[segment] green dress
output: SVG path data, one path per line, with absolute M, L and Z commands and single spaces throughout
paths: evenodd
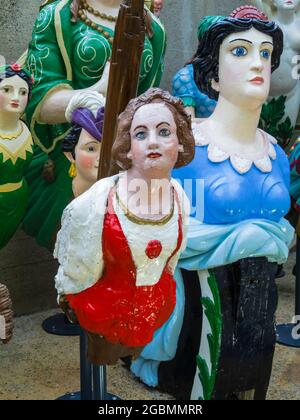
M 61 151 L 61 146 L 60 142 L 70 128 L 69 124 L 47 125 L 39 122 L 38 117 L 43 100 L 53 91 L 61 89 L 80 89 L 90 87 L 98 81 L 111 54 L 111 47 L 107 39 L 101 34 L 79 20 L 75 23 L 71 22 L 70 4 L 72 0 L 60 0 L 47 5 L 41 10 L 34 27 L 27 57 L 27 65 L 34 75 L 35 83 L 31 100 L 26 112 L 26 117 L 36 146 L 33 160 L 26 174 L 30 192 L 28 209 L 24 220 L 23 227 L 28 234 L 35 236 L 37 241 L 40 245 L 52 248 L 63 210 L 72 198 L 71 179 L 68 174 L 70 164 Z M 142 59 L 138 92 L 142 93 L 150 87 L 159 85 L 163 69 L 163 60 L 166 43 L 165 31 L 159 20 L 153 17 L 152 27 L 154 34 L 151 39 L 146 37 Z M 42 177 L 43 167 L 49 158 L 55 163 L 55 180 L 51 183 Z M 109 28 L 105 28 L 112 36 L 113 32 Z
M 26 210 L 28 199 L 28 189 L 26 180 L 24 178 L 24 171 L 28 166 L 33 154 L 33 143 L 31 135 L 25 124 L 21 122 L 23 131 L 17 138 L 7 139 L 0 137 L 0 249 L 4 247 L 15 233 L 23 218 Z

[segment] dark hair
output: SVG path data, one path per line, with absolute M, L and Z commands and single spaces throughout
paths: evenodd
M 28 100 L 30 99 L 33 85 L 33 79 L 31 75 L 24 69 L 17 65 L 12 65 L 12 66 L 9 65 L 2 68 L 0 68 L 0 82 L 1 82 L 5 79 L 17 76 L 24 80 L 27 83 L 28 87 Z M 16 70 L 12 67 L 16 66 Z
M 69 152 L 72 154 L 73 159 L 75 159 L 75 148 L 79 140 L 80 135 L 82 130 L 82 127 L 78 124 L 74 124 L 71 129 L 66 136 L 62 141 L 61 150 L 66 153 Z
M 223 16 L 206 16 L 200 20 L 197 31 L 198 47 L 200 43 L 202 38 L 207 30 L 214 24 L 220 20 L 226 18 Z M 193 63 L 193 61 L 197 56 L 197 49 L 196 51 L 192 56 L 185 64 L 185 66 L 186 66 Z
M 182 101 L 169 93 L 158 88 L 151 88 L 143 94 L 138 97 L 131 100 L 124 111 L 119 116 L 116 138 L 112 148 L 112 158 L 124 169 L 129 169 L 131 166 L 131 160 L 126 156 L 131 147 L 131 142 L 130 129 L 134 115 L 139 108 L 150 103 L 163 103 L 171 112 L 177 127 L 177 134 L 179 143 L 183 145 L 184 151 L 178 154 L 178 158 L 174 168 L 178 168 L 187 164 L 193 160 L 195 144 L 191 126 L 191 119 L 185 110 Z
M 280 63 L 280 59 L 283 49 L 283 35 L 282 31 L 276 23 L 271 21 L 267 21 L 251 18 L 235 18 L 227 17 L 210 26 L 201 39 L 194 59 L 192 62 L 194 70 L 194 79 L 199 90 L 206 94 L 212 99 L 218 100 L 218 93 L 212 88 L 211 83 L 213 79 L 218 81 L 219 65 L 219 51 L 222 43 L 226 37 L 235 32 L 239 32 L 249 30 L 253 28 L 267 35 L 271 36 L 273 40 L 274 48 L 271 60 L 271 70 L 272 72 L 278 68 Z

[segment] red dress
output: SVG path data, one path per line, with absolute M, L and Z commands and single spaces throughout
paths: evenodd
M 102 336 L 111 343 L 118 343 L 128 346 L 144 346 L 152 340 L 154 332 L 166 322 L 174 310 L 176 299 L 176 284 L 168 265 L 170 260 L 180 248 L 182 241 L 182 224 L 181 215 L 178 216 L 178 238 L 176 247 L 168 259 L 158 283 L 151 286 L 136 286 L 136 269 L 129 246 L 113 207 L 111 191 L 108 200 L 108 210 L 105 214 L 103 228 L 102 239 L 104 266 L 103 274 L 96 284 L 77 294 L 68 294 L 67 298 L 71 307 L 75 312 L 79 322 L 83 329 Z M 159 256 L 159 247 L 156 240 L 149 242 L 146 252 L 147 258 L 155 258 Z

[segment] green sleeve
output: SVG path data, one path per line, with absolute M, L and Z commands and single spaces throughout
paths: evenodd
M 26 110 L 26 118 L 36 144 L 41 147 L 43 151 L 48 152 L 53 148 L 55 139 L 64 135 L 69 126 L 68 124 L 50 125 L 39 123 L 38 118 L 41 106 L 45 97 L 55 90 L 72 88 L 72 77 L 67 77 L 66 62 L 63 57 L 57 41 L 57 32 L 55 26 L 55 16 L 57 16 L 56 8 L 59 1 L 44 7 L 39 14 L 34 27 L 31 41 L 29 45 L 27 60 L 27 66 L 34 76 L 35 81 L 30 102 Z M 64 19 L 63 25 L 68 24 L 68 21 Z M 65 48 L 64 52 L 66 57 L 67 53 Z
M 160 83 L 164 68 L 164 58 L 166 47 L 166 33 L 164 27 L 160 21 L 152 14 L 153 22 L 152 21 L 153 36 L 150 40 L 152 45 L 153 53 L 153 64 L 151 69 L 146 78 L 139 84 L 138 95 L 144 92 L 151 87 L 158 87 Z

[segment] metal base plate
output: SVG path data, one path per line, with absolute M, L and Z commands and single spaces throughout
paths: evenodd
M 77 324 L 71 324 L 63 313 L 59 313 L 55 315 L 50 317 L 43 321 L 42 326 L 43 329 L 48 333 L 56 335 L 69 336 L 79 336 L 80 334 L 80 326 Z
M 81 400 L 80 396 L 80 392 L 71 392 L 73 393 L 68 393 L 62 396 L 57 398 L 57 400 L 66 400 L 70 401 L 77 400 Z
M 290 347 L 300 348 L 300 337 L 298 338 L 293 338 L 293 331 L 295 328 L 295 332 L 298 336 L 300 333 L 300 325 L 298 324 L 282 324 L 276 326 L 277 339 L 277 343 Z
M 81 396 L 80 392 L 71 392 L 73 393 L 68 393 L 56 399 L 59 400 L 70 400 L 68 401 L 77 400 L 81 400 Z M 120 400 L 122 399 L 113 394 L 107 393 L 105 398 L 104 399 L 104 400 L 109 401 L 115 401 Z

